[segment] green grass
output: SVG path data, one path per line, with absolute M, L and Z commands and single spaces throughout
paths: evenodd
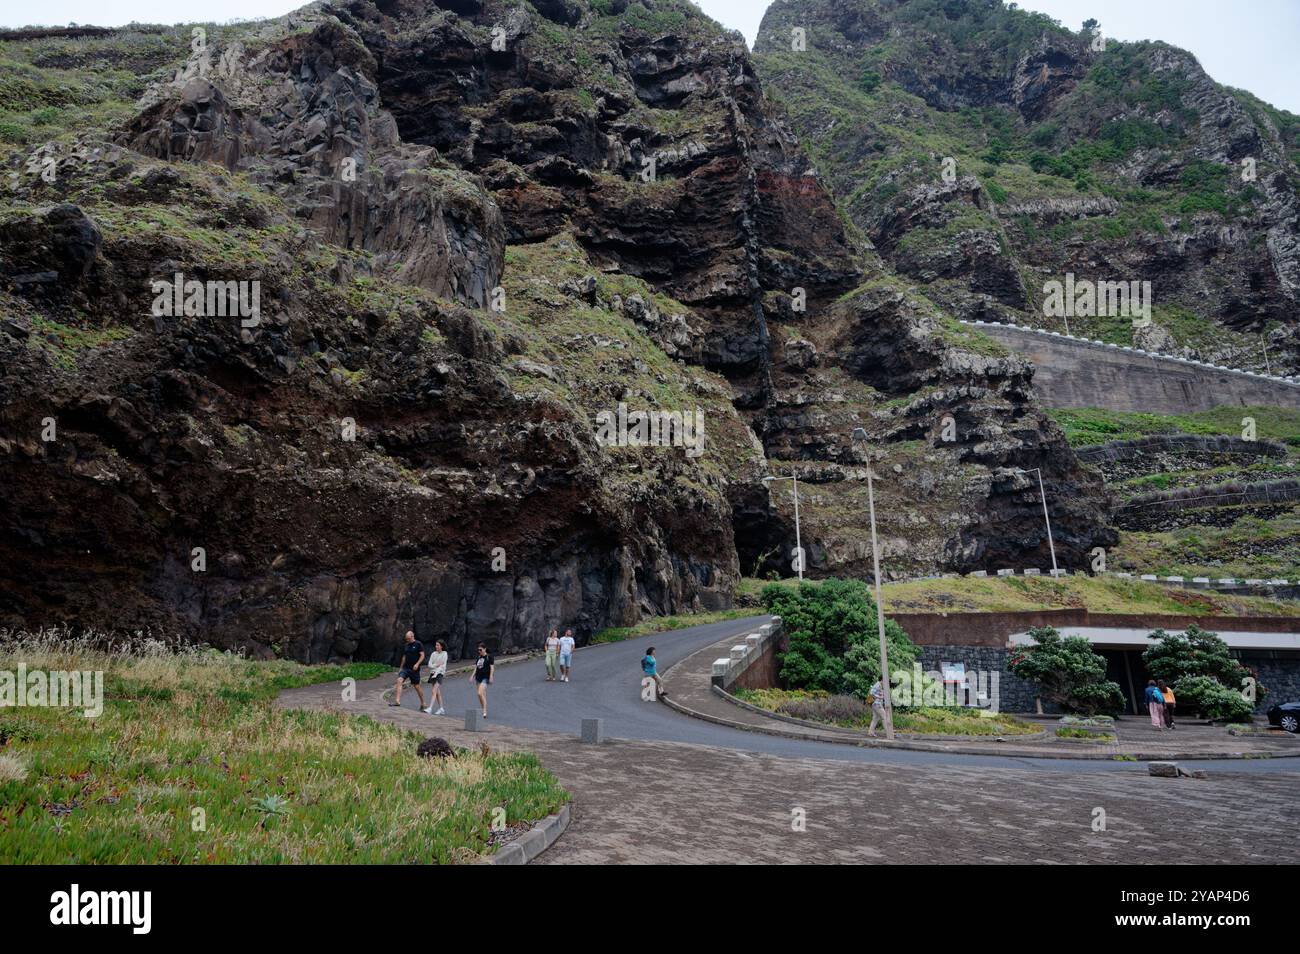
M 590 640 L 591 644 L 617 642 L 632 638 L 656 633 L 665 632 L 757 615 L 761 612 L 751 608 L 738 608 L 729 610 L 706 612 L 676 616 L 650 617 L 631 627 L 610 627 L 597 631 Z
M 995 713 L 964 707 L 925 707 L 894 707 L 894 724 L 896 731 L 917 734 L 980 736 L 1028 735 L 1039 731 L 1038 727 L 1007 713 Z M 813 690 L 751 689 L 736 688 L 731 691 L 738 699 L 765 710 L 778 712 L 783 704 L 790 701 L 826 697 L 826 693 Z M 843 728 L 866 729 L 870 724 L 870 712 L 863 718 L 833 720 L 826 723 Z
M 1143 613 L 1189 615 L 1267 615 L 1300 616 L 1300 602 L 1229 595 L 1164 586 L 1152 582 L 1111 577 L 997 577 L 979 578 L 969 577 L 887 583 L 882 593 L 886 613 L 929 612 L 1009 612 L 1081 607 L 1099 613 Z
M 374 664 L 309 667 L 286 661 L 255 662 L 225 653 L 144 644 L 129 654 L 106 655 L 83 644 L 31 638 L 0 644 L 0 669 L 12 670 L 21 659 L 31 668 L 104 670 L 106 703 L 103 714 L 93 720 L 68 709 L 28 708 L 0 710 L 0 857 L 11 863 L 139 864 L 144 863 L 442 863 L 474 860 L 491 848 L 493 809 L 505 807 L 507 824 L 544 817 L 566 801 L 568 796 L 532 755 L 463 753 L 451 760 L 421 760 L 413 754 L 421 735 L 365 718 L 325 712 L 284 710 L 272 705 L 277 692 L 289 687 L 380 675 L 390 667 Z
M 1160 434 L 1185 434 L 1243 436 L 1243 419 L 1249 417 L 1255 421 L 1256 437 L 1277 440 L 1300 449 L 1300 410 L 1266 407 L 1224 407 L 1183 415 L 1161 415 L 1136 412 L 1125 412 L 1096 408 L 1068 409 L 1047 409 L 1062 428 L 1070 444 L 1077 447 Z
M 1058 738 L 1069 739 L 1098 743 L 1113 743 L 1118 739 L 1114 732 L 1091 732 L 1085 729 L 1066 726 L 1057 728 L 1055 734 Z
M 1247 578 L 1282 578 L 1294 580 L 1300 578 L 1300 506 L 1265 519 L 1245 512 L 1226 527 L 1194 526 L 1165 531 L 1122 531 L 1119 545 L 1111 553 L 1111 567 L 1137 573 L 1165 575 Z M 1297 605 L 1292 601 L 1278 604 L 1282 607 Z

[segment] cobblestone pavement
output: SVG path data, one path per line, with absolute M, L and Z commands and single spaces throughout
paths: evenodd
M 356 703 L 341 704 L 337 685 L 306 687 L 281 694 L 283 706 L 332 708 L 361 713 L 472 747 L 484 741 L 496 750 L 533 750 L 576 799 L 568 832 L 534 863 L 773 863 L 792 862 L 953 863 L 1146 863 L 1157 849 L 1162 863 L 1300 863 L 1300 820 L 1294 810 L 1300 772 L 1251 773 L 1211 768 L 1207 780 L 1151 778 L 1143 765 L 1098 764 L 1097 770 L 1056 771 L 1049 760 L 1022 767 L 984 767 L 977 763 L 904 765 L 784 756 L 676 742 L 614 741 L 597 746 L 580 744 L 575 736 L 495 725 L 480 733 L 464 733 L 460 720 L 387 707 L 378 690 L 392 683 L 386 679 L 359 684 Z M 795 831 L 796 808 L 804 810 L 805 831 Z M 1104 811 L 1105 831 L 1093 831 L 1098 808 Z

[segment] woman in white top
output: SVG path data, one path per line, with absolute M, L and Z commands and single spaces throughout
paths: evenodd
M 444 642 L 438 639 L 435 643 L 435 648 L 429 659 L 430 668 L 428 682 L 431 687 L 430 705 L 423 711 L 430 714 L 441 715 L 445 713 L 442 694 L 442 683 L 445 675 L 448 658 Z M 435 713 L 434 709 L 436 704 L 438 708 Z

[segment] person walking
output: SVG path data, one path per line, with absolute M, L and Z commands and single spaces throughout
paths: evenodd
M 395 702 L 389 703 L 389 707 L 400 707 L 403 684 L 409 684 L 413 686 L 419 698 L 421 708 L 424 708 L 424 698 L 420 683 L 420 671 L 425 655 L 424 645 L 415 638 L 415 634 L 408 630 L 405 635 L 405 643 L 402 650 L 401 666 L 395 688 Z
M 877 723 L 885 721 L 885 711 L 883 702 L 885 689 L 882 679 L 873 684 L 869 690 L 868 698 L 872 711 L 872 718 L 867 732 L 870 737 L 876 737 L 875 730 Z
M 442 693 L 442 685 L 445 675 L 448 657 L 443 641 L 436 639 L 434 651 L 429 658 L 430 670 L 428 680 L 430 687 L 430 698 L 428 707 L 423 710 L 427 713 L 437 715 L 445 715 Z M 433 711 L 436 703 L 437 711 Z
M 476 691 L 484 719 L 488 718 L 487 688 L 493 681 L 495 665 L 494 658 L 489 652 L 485 644 L 481 642 L 477 645 L 478 655 L 472 674 L 476 687 Z
M 1163 680 L 1158 680 L 1158 687 L 1164 703 L 1164 721 L 1167 728 L 1171 730 L 1175 728 L 1174 721 L 1174 712 L 1176 704 L 1176 698 L 1172 688 L 1167 685 Z
M 546 681 L 555 681 L 560 640 L 556 629 L 552 629 L 545 641 L 545 661 L 547 674 Z
M 643 671 L 643 676 L 653 679 L 656 689 L 657 697 L 662 697 L 666 695 L 661 678 L 657 675 L 657 661 L 655 657 L 655 647 L 649 647 L 645 655 L 641 660 L 641 667 Z
M 566 629 L 564 636 L 559 641 L 559 662 L 562 682 L 570 682 L 572 656 L 576 643 L 571 629 Z
M 1163 731 L 1165 727 L 1164 722 L 1165 701 L 1155 680 L 1149 680 L 1145 693 L 1145 698 L 1153 726 L 1159 731 Z

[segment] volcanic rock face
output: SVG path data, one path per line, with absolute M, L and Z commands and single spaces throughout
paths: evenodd
M 1041 467 L 1050 491 L 1057 551 L 1066 562 L 1107 541 L 1104 495 L 1030 397 L 1030 368 L 954 322 L 847 236 L 831 198 L 761 87 L 743 43 L 681 3 L 353 2 L 310 8 L 245 37 L 228 35 L 186 60 L 183 46 L 130 120 L 106 136 L 46 148 L 56 176 L 34 176 L 16 156 L 0 250 L 8 322 L 0 324 L 0 578 L 0 626 L 66 622 L 109 629 L 164 628 L 218 644 L 311 659 L 389 656 L 407 627 L 464 655 L 481 639 L 497 650 L 535 645 L 553 625 L 589 633 L 651 614 L 727 606 L 739 573 L 788 566 L 792 510 L 760 481 L 771 462 L 809 483 L 801 527 L 813 574 L 867 572 L 865 471 L 874 466 L 889 574 L 1046 561 L 1036 484 L 1015 468 Z M 701 412 L 703 447 L 611 446 L 597 438 L 596 415 L 618 409 Z M 172 308 L 191 283 L 259 283 L 255 316 Z M 1015 299 L 1016 282 L 990 266 L 989 296 Z M 917 258 L 917 275 L 944 263 Z
M 1061 318 L 1044 312 L 1042 284 L 1070 273 L 1090 280 L 1151 282 L 1155 333 L 1124 315 L 1081 316 L 1071 330 L 1117 343 L 1162 342 L 1170 352 L 1264 372 L 1262 336 L 1273 354 L 1270 370 L 1300 371 L 1297 274 L 1300 270 L 1299 121 L 1243 92 L 1216 85 L 1190 54 L 1161 43 L 1118 43 L 1088 31 L 1072 32 L 1046 17 L 995 3 L 957 3 L 932 0 L 777 0 L 768 9 L 756 44 L 758 68 L 768 90 L 790 110 L 794 129 L 809 143 L 833 192 L 844 200 L 847 211 L 897 270 L 925 284 L 925 294 L 959 317 L 1028 323 L 1065 331 Z M 798 28 L 809 38 L 805 52 L 791 51 L 791 31 Z

